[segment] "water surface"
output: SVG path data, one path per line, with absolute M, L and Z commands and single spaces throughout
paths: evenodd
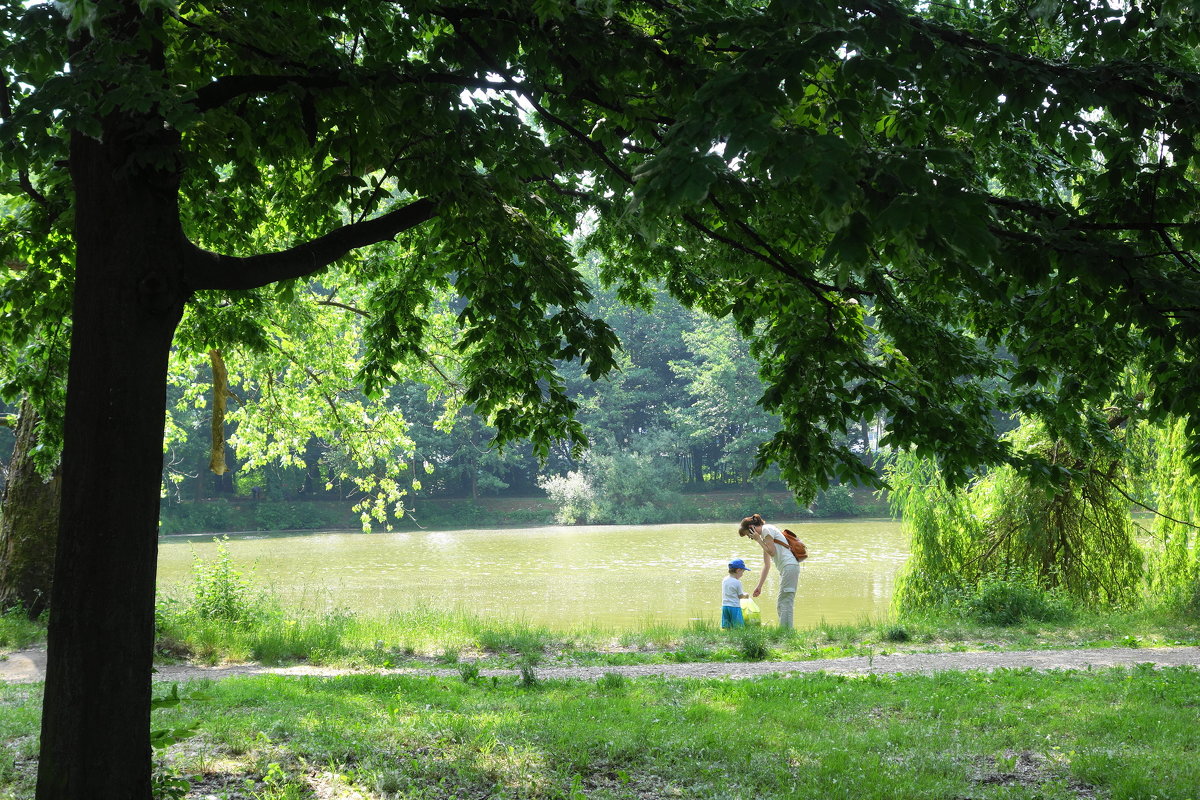
M 762 567 L 762 552 L 754 542 L 737 538 L 735 522 L 641 526 L 583 526 L 386 533 L 264 533 L 229 535 L 228 547 L 238 565 L 252 569 L 257 583 L 270 587 L 289 605 L 383 613 L 432 605 L 493 618 L 520 618 L 561 630 L 579 625 L 628 630 L 654 623 L 686 624 L 691 620 L 719 620 L 720 584 L 730 559 L 743 557 L 752 571 L 742 579 L 750 591 Z M 796 610 L 797 627 L 808 627 L 822 621 L 842 623 L 881 618 L 887 613 L 897 570 L 907 557 L 907 546 L 895 521 L 857 519 L 832 522 L 775 523 L 793 529 L 807 543 L 811 557 L 802 566 Z M 211 559 L 215 549 L 212 534 L 165 537 L 159 543 L 159 591 L 175 592 L 190 580 L 193 555 Z M 765 622 L 774 622 L 777 575 L 773 568 L 759 602 Z

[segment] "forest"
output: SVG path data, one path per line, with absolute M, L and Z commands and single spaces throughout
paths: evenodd
M 780 421 L 757 403 L 763 388 L 747 342 L 732 323 L 684 306 L 660 288 L 649 293 L 643 306 L 621 305 L 614 290 L 600 286 L 598 269 L 590 268 L 589 286 L 595 295 L 588 312 L 610 324 L 622 344 L 617 367 L 606 378 L 593 382 L 576 365 L 562 365 L 564 384 L 589 444 L 579 453 L 559 441 L 540 459 L 525 442 L 498 451 L 490 445 L 497 432 L 468 407 L 458 408 L 453 385 L 440 395 L 419 382 L 395 384 L 375 406 L 394 436 L 375 451 L 370 464 L 355 461 L 340 443 L 356 444 L 337 430 L 326 440 L 302 427 L 310 420 L 294 413 L 297 396 L 320 387 L 325 376 L 310 367 L 300 376 L 263 359 L 224 353 L 231 399 L 225 417 L 228 472 L 217 476 L 209 469 L 212 413 L 211 366 L 206 358 L 192 374 L 181 363 L 164 462 L 164 533 L 180 530 L 179 523 L 195 518 L 199 530 L 221 530 L 226 505 L 205 500 L 289 501 L 291 527 L 319 527 L 323 519 L 296 502 L 322 500 L 341 509 L 340 524 L 352 517 L 344 511 L 371 506 L 361 490 L 364 473 L 374 469 L 404 485 L 403 513 L 363 519 L 368 526 L 436 525 L 413 513 L 413 504 L 426 499 L 549 498 L 558 513 L 544 512 L 515 521 L 651 523 L 686 519 L 707 513 L 686 502 L 686 496 L 704 493 L 735 494 L 720 512 L 726 520 L 740 518 L 747 494 L 782 514 L 809 513 L 790 500 L 776 467 L 756 471 L 758 448 L 778 431 Z M 848 446 L 870 466 L 876 458 L 880 421 L 867 419 L 844 435 Z M 859 508 L 846 488 L 823 492 L 816 500 L 814 512 L 823 516 L 855 514 Z M 287 439 L 298 446 L 291 453 L 271 448 L 283 425 L 297 429 Z M 369 402 L 349 384 L 337 400 L 338 406 Z M 858 494 L 877 514 L 887 506 L 865 486 Z M 488 520 L 486 509 L 476 505 L 471 520 L 480 525 Z M 289 344 L 282 336 L 270 346 L 280 354 Z M 581 506 L 581 496 L 598 498 L 602 505 Z M 278 369 L 270 386 L 261 371 Z M 314 302 L 320 302 L 320 287 L 312 287 Z

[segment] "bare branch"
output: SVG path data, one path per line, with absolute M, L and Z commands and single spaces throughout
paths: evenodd
M 369 312 L 332 300 L 317 301 L 317 305 L 333 307 L 339 308 L 359 315 L 364 317 L 371 318 L 372 315 Z

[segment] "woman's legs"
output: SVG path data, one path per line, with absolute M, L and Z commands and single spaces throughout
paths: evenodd
M 777 610 L 779 627 L 789 629 L 794 628 L 793 619 L 794 606 L 798 582 L 799 564 L 793 564 L 780 569 L 780 587 L 777 602 Z

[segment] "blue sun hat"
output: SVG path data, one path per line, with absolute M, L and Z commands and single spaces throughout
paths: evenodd
M 736 569 L 749 570 L 745 563 L 742 559 L 736 559 L 728 563 L 728 569 L 732 570 Z

